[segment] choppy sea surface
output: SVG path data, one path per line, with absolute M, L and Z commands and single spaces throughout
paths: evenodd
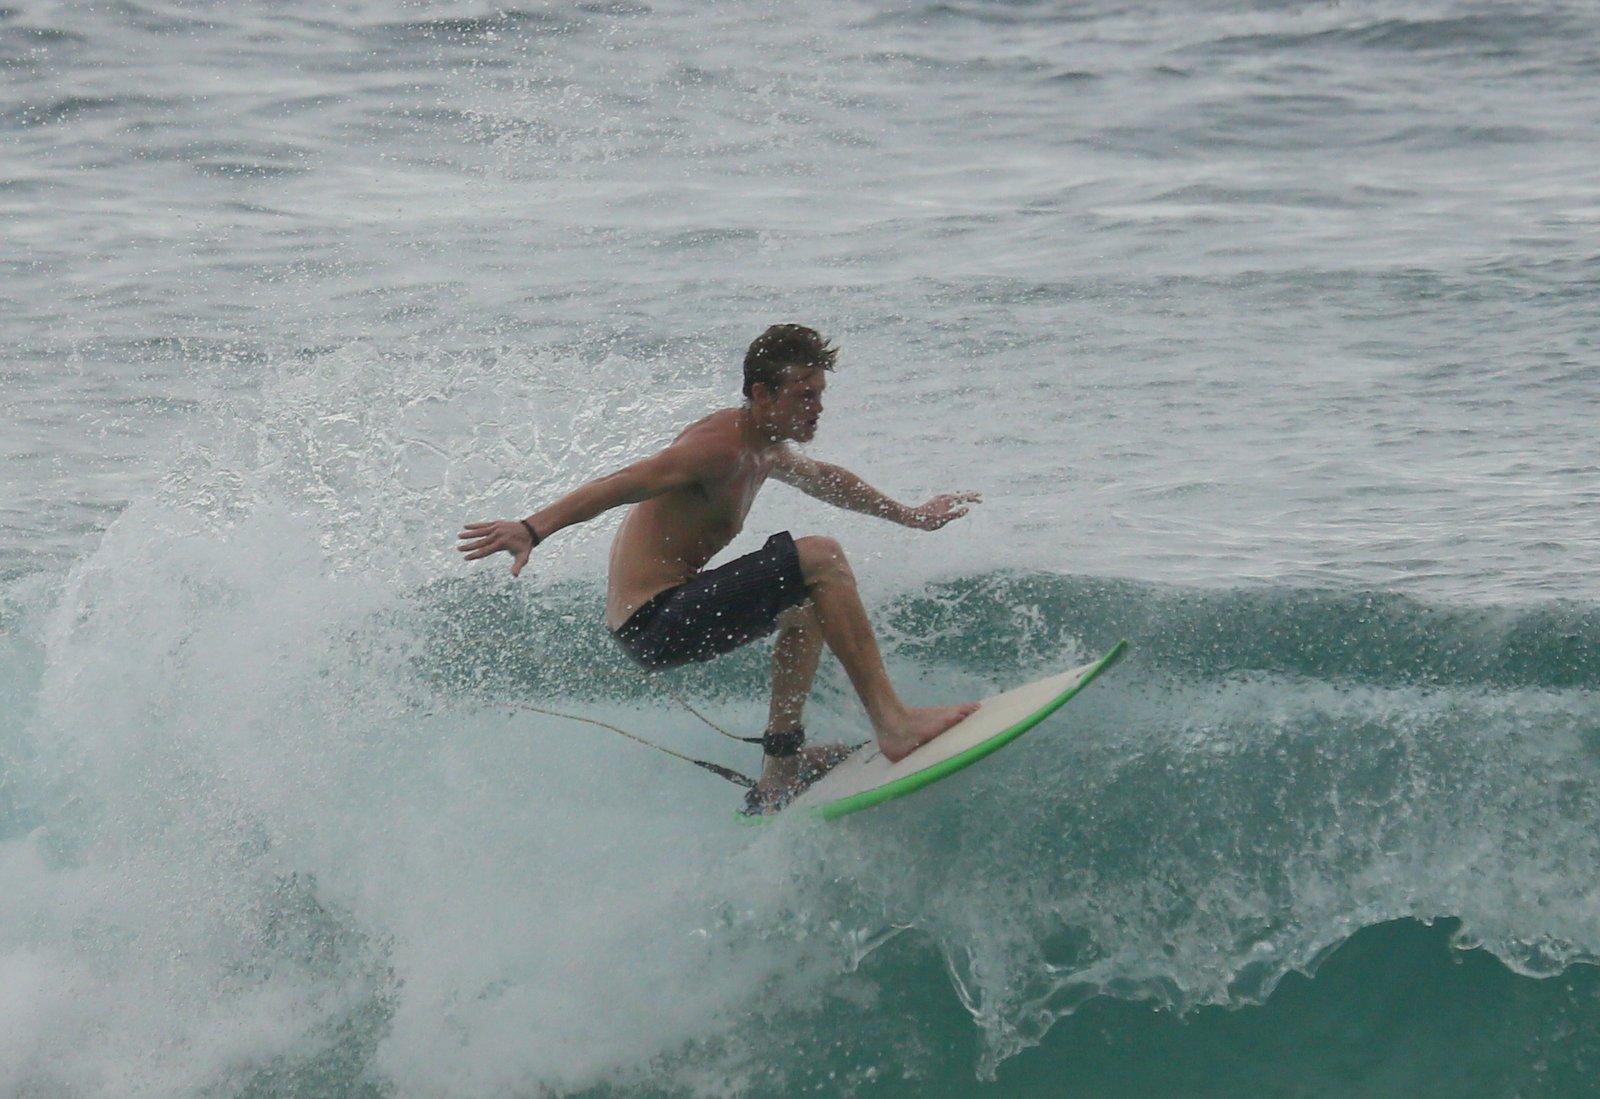
M 1600 1095 L 1600 354 L 1600 177 L 1595 161 L 1600 8 L 1580 0 L 917 2 L 268 3 L 11 0 L 0 15 L 0 1096 L 30 1099 L 946 1096 L 1567 1099 Z M 644 682 L 628 672 L 599 623 L 610 518 L 550 539 L 521 580 L 453 553 L 462 521 L 524 514 L 737 397 L 742 348 L 771 322 L 813 323 L 843 347 L 814 452 L 904 500 L 975 488 L 986 502 L 941 533 L 911 532 L 769 488 L 734 551 L 782 528 L 844 541 L 904 694 L 919 703 L 979 697 L 1091 657 L 1126 636 L 1133 655 L 1014 748 L 915 797 L 834 823 L 738 824 L 734 786 L 561 713 L 603 722 L 744 771 L 758 763 L 679 704 L 745 734 L 765 720 L 764 650 Z M 866 724 L 838 666 L 827 663 L 808 714 L 816 737 L 864 740 Z

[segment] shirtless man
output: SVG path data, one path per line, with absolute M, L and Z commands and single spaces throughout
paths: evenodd
M 685 429 L 672 444 L 653 456 L 585 484 L 524 519 L 466 524 L 457 547 L 472 561 L 503 551 L 513 556 L 512 575 L 519 575 L 534 548 L 550 535 L 622 505 L 631 505 L 615 537 L 610 555 L 606 623 L 629 656 L 649 670 L 709 659 L 776 631 L 772 692 L 761 777 L 751 802 L 753 809 L 774 809 L 839 757 L 836 748 L 803 749 L 802 711 L 825 644 L 840 660 L 863 703 L 882 754 L 894 762 L 974 712 L 976 704 L 920 708 L 907 707 L 891 684 L 850 567 L 840 544 L 830 537 L 774 534 L 762 549 L 708 571 L 706 564 L 738 535 L 756 495 L 769 476 L 833 505 L 931 532 L 962 516 L 980 499 L 976 493 L 940 494 L 917 508 L 898 504 L 842 468 L 805 457 L 790 444 L 810 442 L 817 430 L 827 378 L 838 352 L 811 328 L 776 324 L 751 343 L 744 364 L 744 405 L 715 412 Z

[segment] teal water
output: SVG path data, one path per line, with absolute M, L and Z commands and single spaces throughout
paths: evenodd
M 134 3 L 0 8 L 0 759 L 0 1097 L 307 1097 L 1239 1096 L 1574 1099 L 1596 1095 L 1600 727 L 1600 494 L 1595 491 L 1595 11 L 1583 3 L 840 3 L 804 14 L 766 3 L 223 5 Z M 849 549 L 897 682 L 918 702 L 976 698 L 1092 657 L 1126 636 L 1132 654 L 1049 722 L 989 761 L 912 798 L 833 824 L 741 827 L 734 786 L 558 712 L 604 722 L 745 772 L 757 762 L 684 708 L 740 734 L 761 724 L 769 654 L 759 649 L 649 681 L 628 671 L 598 621 L 609 520 L 552 539 L 523 580 L 459 562 L 450 543 L 463 520 L 525 512 L 733 398 L 742 346 L 773 320 L 816 323 L 844 347 L 815 450 L 905 501 L 969 487 L 986 495 L 971 517 L 931 536 L 836 512 L 773 486 L 735 551 L 778 529 L 836 534 Z M 808 712 L 815 736 L 861 740 L 866 725 L 838 667 L 826 663 Z
M 1592 610 L 1557 604 L 1513 612 L 1303 590 L 1231 594 L 1024 573 L 946 580 L 883 605 L 895 672 L 927 697 L 969 697 L 1098 648 L 1130 621 L 1141 645 L 1124 663 L 1008 752 L 915 798 L 828 826 L 786 821 L 756 832 L 735 823 L 736 788 L 591 727 L 525 711 L 529 704 L 605 721 L 738 769 L 754 765 L 662 693 L 665 687 L 726 727 L 758 715 L 765 655 L 753 652 L 647 684 L 630 675 L 586 610 L 599 598 L 593 584 L 530 594 L 494 579 L 453 580 L 393 598 L 361 579 L 313 579 L 299 594 L 218 552 L 103 582 L 47 658 L 20 650 L 8 667 L 50 665 L 7 736 L 6 836 L 13 988 L 25 989 L 36 1049 L 113 1020 L 118 1042 L 95 1050 L 95 1072 L 123 1058 L 171 1086 L 224 1086 L 235 1094 L 691 1094 L 1053 1094 L 1584 1095 L 1597 1039 L 1592 941 L 1596 741 Z M 823 676 L 811 713 L 817 735 L 860 739 L 863 725 L 836 667 Z M 25 1061 L 14 1078 L 22 1094 L 56 1069 Z M 146 1052 L 175 1042 L 203 1071 Z

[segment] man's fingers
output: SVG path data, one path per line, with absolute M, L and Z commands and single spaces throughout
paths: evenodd
M 458 536 L 458 551 L 465 554 L 467 560 L 476 560 L 494 553 L 507 546 L 507 542 L 498 522 L 468 523 Z
M 458 534 L 458 548 L 464 552 L 477 549 L 492 543 L 496 540 L 495 536 L 492 532 L 482 529 L 473 529 L 469 528 Z
M 520 546 L 521 526 L 500 521 L 466 523 L 458 536 L 457 550 L 464 555 L 465 560 L 474 561 L 502 552 L 512 553 L 513 558 L 511 573 L 517 577 L 530 559 L 532 546 Z
M 976 492 L 967 491 L 940 496 L 929 502 L 924 509 L 924 514 L 931 520 L 940 526 L 966 515 L 970 512 L 970 504 L 981 502 L 981 495 Z

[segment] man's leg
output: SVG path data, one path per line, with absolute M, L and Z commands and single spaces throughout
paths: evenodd
M 811 596 L 815 619 L 825 643 L 843 665 L 869 716 L 880 750 L 893 763 L 978 709 L 976 703 L 928 708 L 907 707 L 892 687 L 852 572 L 841 545 L 833 538 L 809 536 L 796 539 L 801 569 Z M 814 659 L 806 679 L 807 688 L 815 668 Z M 775 693 L 773 704 L 775 714 L 780 703 Z
M 779 629 L 772 659 L 773 684 L 767 731 L 779 733 L 786 732 L 802 724 L 804 707 L 820 661 L 824 638 L 814 610 L 808 603 L 788 609 L 779 620 Z
M 788 609 L 781 618 L 772 662 L 773 684 L 767 732 L 785 734 L 802 726 L 804 709 L 820 660 L 825 640 L 814 609 L 809 603 Z M 805 783 L 836 763 L 849 751 L 843 744 L 809 745 L 799 754 L 783 757 L 764 755 L 760 781 L 760 790 L 772 802 L 784 800 Z

